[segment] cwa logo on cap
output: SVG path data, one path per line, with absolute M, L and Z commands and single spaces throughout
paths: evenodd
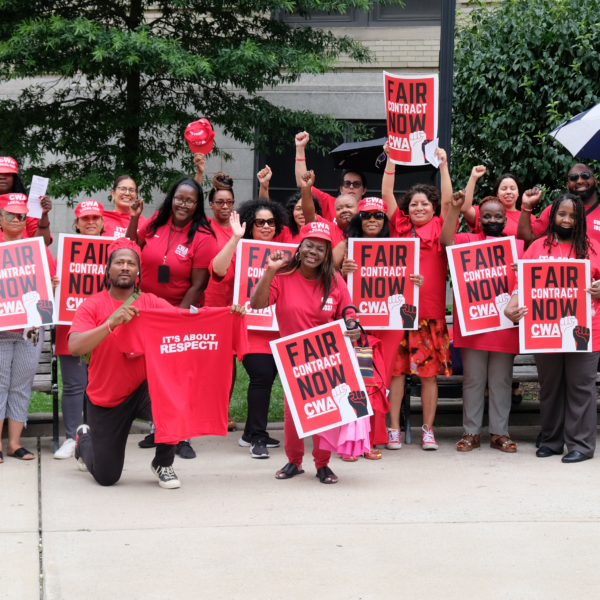
M 76 218 L 80 218 L 84 216 L 90 215 L 94 215 L 103 216 L 104 210 L 103 205 L 96 200 L 90 199 L 91 200 L 81 201 L 75 209 Z
M 302 227 L 301 232 L 302 239 L 311 238 L 318 238 L 326 240 L 331 242 L 331 233 L 329 224 L 326 222 L 312 222 L 307 224 Z
M 11 157 L 0 157 L 0 173 L 9 174 L 18 174 L 18 162 Z
M 14 213 L 22 213 L 26 214 L 28 211 L 27 202 L 28 198 L 25 194 L 17 193 L 8 194 L 0 195 L 0 208 L 5 209 L 9 212 Z
M 369 197 L 361 200 L 358 204 L 358 212 L 382 212 L 386 214 L 388 209 L 387 204 L 381 198 L 373 197 Z
M 192 153 L 200 153 L 207 155 L 212 151 L 214 144 L 214 140 L 215 134 L 210 123 L 207 119 L 203 118 L 190 124 L 186 128 L 184 136 Z

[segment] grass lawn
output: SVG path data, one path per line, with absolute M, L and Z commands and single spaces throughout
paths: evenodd
M 237 362 L 237 374 L 236 383 L 230 405 L 230 412 L 237 422 L 245 422 L 247 417 L 247 390 L 249 382 L 249 378 L 242 364 Z M 269 422 L 283 422 L 283 389 L 279 377 L 277 376 L 272 391 L 269 418 Z M 29 413 L 48 412 L 52 412 L 52 396 L 39 392 L 32 392 Z M 59 405 L 62 394 L 62 381 L 59 368 Z M 202 389 L 202 382 L 199 382 L 199 389 Z

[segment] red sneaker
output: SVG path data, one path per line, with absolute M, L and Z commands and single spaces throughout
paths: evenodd
M 422 430 L 421 445 L 423 450 L 438 450 L 438 445 L 435 440 L 434 434 L 432 429 L 425 425 L 423 425 Z

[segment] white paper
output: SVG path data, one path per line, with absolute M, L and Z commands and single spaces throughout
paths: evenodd
M 437 138 L 432 141 L 426 145 L 425 144 L 424 150 L 426 158 L 434 167 L 438 168 L 441 162 L 434 154 L 436 149 L 438 148 L 439 138 Z
M 49 180 L 48 178 L 41 177 L 34 175 L 32 179 L 28 200 L 28 210 L 29 208 L 28 216 L 39 219 L 42 217 L 42 210 L 40 197 L 46 196 Z

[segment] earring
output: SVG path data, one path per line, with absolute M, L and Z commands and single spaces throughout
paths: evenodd
M 294 259 L 297 260 L 299 260 L 299 252 L 298 250 L 294 256 Z

